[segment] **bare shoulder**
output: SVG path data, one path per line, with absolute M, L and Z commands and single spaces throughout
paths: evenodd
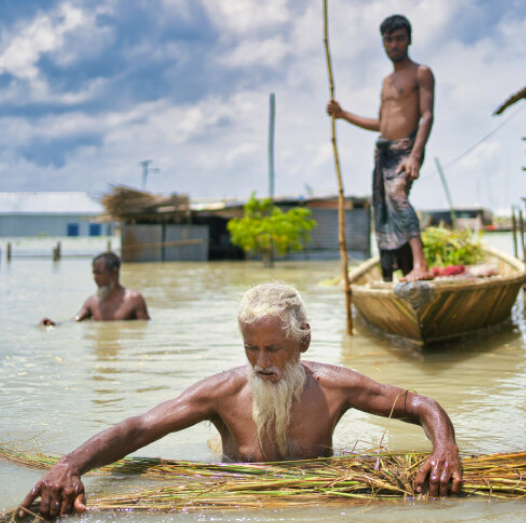
M 361 374 L 353 370 L 340 366 L 308 361 L 302 361 L 303 364 L 312 376 L 322 387 L 335 388 L 346 388 L 355 386 L 360 384 L 365 377 Z
M 205 393 L 224 398 L 229 396 L 238 394 L 248 383 L 246 371 L 246 366 L 231 369 L 215 374 L 203 379 L 195 385 L 196 389 L 200 390 Z
M 416 64 L 417 68 L 416 67 L 417 76 L 420 82 L 425 81 L 430 82 L 428 81 L 434 82 L 434 76 L 432 71 L 430 67 L 426 65 L 422 64 Z
M 96 294 L 94 294 L 87 298 L 83 306 L 84 307 L 91 310 L 92 310 L 99 305 L 100 299 Z
M 140 292 L 127 288 L 125 288 L 125 299 L 127 300 L 131 300 L 135 301 L 139 300 L 144 301 L 144 298 Z

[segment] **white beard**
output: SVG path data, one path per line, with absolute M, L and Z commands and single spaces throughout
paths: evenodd
M 112 281 L 110 284 L 105 286 L 99 287 L 98 286 L 97 293 L 96 293 L 99 298 L 104 299 L 109 295 L 111 291 L 114 287 L 114 283 Z
M 252 396 L 252 416 L 257 428 L 257 433 L 261 449 L 263 449 L 262 441 L 265 434 L 275 437 L 275 444 L 282 457 L 287 457 L 289 448 L 288 433 L 291 409 L 293 401 L 299 401 L 304 388 L 306 379 L 304 367 L 296 360 L 288 364 L 282 372 L 280 379 L 276 382 L 266 381 L 260 378 L 250 364 L 247 367 L 247 374 Z M 272 435 L 271 429 L 275 429 Z

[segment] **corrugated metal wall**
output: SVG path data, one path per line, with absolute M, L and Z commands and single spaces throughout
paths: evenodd
M 208 251 L 209 233 L 208 226 L 198 225 L 156 224 L 127 224 L 123 223 L 121 229 L 121 257 L 124 262 L 188 261 L 208 261 Z M 181 245 L 173 245 L 177 242 L 181 242 Z M 183 244 L 189 240 L 189 244 Z
M 370 209 L 359 208 L 345 211 L 346 237 L 347 250 L 361 255 L 365 258 L 370 257 Z M 339 252 L 338 233 L 338 214 L 336 210 L 332 209 L 312 209 L 312 219 L 316 220 L 318 226 L 311 231 L 311 241 L 308 245 L 308 250 L 335 250 Z
M 311 240 L 301 252 L 288 254 L 280 259 L 335 259 L 339 257 L 338 220 L 338 212 L 336 208 L 311 208 L 311 217 L 319 225 L 310 231 Z M 369 208 L 356 208 L 345 211 L 346 243 L 348 253 L 351 257 L 361 260 L 369 258 L 371 254 L 371 224 Z M 280 207 L 286 212 L 290 207 Z

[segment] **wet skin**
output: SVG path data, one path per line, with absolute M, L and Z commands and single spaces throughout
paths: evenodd
M 404 173 L 409 182 L 418 179 L 424 157 L 425 147 L 432 128 L 434 116 L 434 78 L 430 68 L 412 61 L 409 57 L 408 52 L 411 41 L 406 30 L 402 28 L 383 35 L 382 42 L 387 56 L 393 64 L 393 72 L 384 79 L 381 92 L 381 102 L 378 118 L 368 118 L 343 110 L 336 100 L 331 100 L 327 107 L 328 114 L 367 130 L 379 131 L 383 137 L 389 140 L 397 140 L 408 136 L 417 129 L 415 141 L 411 154 L 398 165 L 396 174 Z M 412 281 L 433 279 L 433 275 L 427 268 L 420 237 L 409 239 L 413 260 L 413 269 L 401 281 Z
M 443 409 L 432 399 L 395 387 L 378 383 L 363 375 L 345 368 L 304 360 L 306 383 L 299 402 L 293 402 L 289 432 L 290 449 L 288 455 L 279 455 L 268 435 L 259 445 L 255 423 L 252 418 L 252 399 L 245 365 L 204 379 L 183 392 L 178 398 L 164 402 L 144 414 L 129 418 L 95 436 L 66 456 L 38 482 L 21 504 L 21 508 L 28 507 L 40 497 L 40 513 L 47 519 L 70 512 L 76 499 L 75 509 L 83 510 L 84 486 L 80 477 L 91 469 L 113 462 L 166 435 L 205 421 L 213 422 L 221 435 L 224 459 L 236 461 L 268 461 L 309 458 L 332 455 L 332 434 L 338 422 L 346 411 L 352 408 L 383 416 L 389 416 L 422 425 L 433 444 L 433 452 L 420 468 L 416 480 L 417 489 L 422 490 L 427 482 L 431 496 L 446 496 L 451 484 L 452 493 L 459 493 L 463 482 L 452 423 Z M 284 334 L 280 319 L 266 318 L 243 330 L 243 339 L 249 363 L 263 379 L 272 382 L 278 381 L 287 363 L 297 361 L 301 353 L 308 349 L 310 342 L 310 332 L 303 343 L 294 342 Z
M 106 287 L 110 290 L 107 295 L 102 297 L 97 295 L 90 296 L 83 305 L 81 309 L 73 318 L 74 321 L 82 321 L 90 318 L 98 321 L 127 320 L 139 319 L 146 320 L 150 319 L 146 303 L 143 297 L 139 292 L 123 287 L 119 282 L 119 271 L 115 268 L 111 271 L 107 269 L 103 261 L 99 260 L 92 265 L 93 278 L 96 284 L 99 289 Z M 40 323 L 41 325 L 50 326 L 55 325 L 55 321 L 45 318 Z

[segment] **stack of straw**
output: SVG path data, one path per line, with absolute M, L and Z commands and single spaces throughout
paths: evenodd
M 88 496 L 87 507 L 91 510 L 134 510 L 159 511 L 248 508 L 280 508 L 300 506 L 333 506 L 419 499 L 426 500 L 427 494 L 417 495 L 412 486 L 419 467 L 428 454 L 420 453 L 391 454 L 375 452 L 364 454 L 348 454 L 340 457 L 273 463 L 245 464 L 205 464 L 148 458 L 128 458 L 92 472 L 96 474 L 132 474 L 157 480 L 155 488 L 139 489 L 124 493 L 99 495 L 95 498 Z M 486 499 L 509 499 L 526 498 L 526 451 L 521 453 L 468 456 L 463 457 L 464 481 L 462 495 Z M 29 454 L 0 447 L 0 457 L 17 464 L 45 469 L 57 462 L 58 458 L 41 454 Z M 15 521 L 15 511 L 9 511 L 0 522 Z
M 188 196 L 175 194 L 168 196 L 157 195 L 123 186 L 114 186 L 111 193 L 102 196 L 101 201 L 109 215 L 116 219 L 137 215 L 164 212 L 186 211 L 189 207 L 189 201 Z

